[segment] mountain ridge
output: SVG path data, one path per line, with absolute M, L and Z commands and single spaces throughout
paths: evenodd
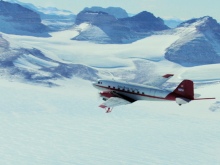
M 5 33 L 21 35 L 25 35 L 40 36 L 49 37 L 48 30 L 50 30 L 46 26 L 41 23 L 41 19 L 39 15 L 35 12 L 18 4 L 14 3 L 4 2 L 6 1 L 0 1 L 0 20 L 1 22 L 0 27 L 0 31 L 1 31 Z
M 99 12 L 104 12 L 110 14 L 108 15 L 113 15 L 114 17 L 118 19 L 120 18 L 124 18 L 128 17 L 128 13 L 126 12 L 127 11 L 119 7 L 112 7 L 104 8 L 96 6 L 92 6 L 94 7 L 89 7 L 91 8 L 87 7 L 82 10 L 84 11 Z
M 61 10 L 54 7 L 46 7 L 48 8 L 36 6 L 34 4 L 28 3 L 24 3 L 17 0 L 8 0 L 8 2 L 19 4 L 26 8 L 27 8 L 39 14 L 41 18 L 43 24 L 49 27 L 49 31 L 56 31 L 65 30 L 70 28 L 74 25 L 75 19 L 75 13 L 74 15 L 71 11 L 65 10 Z
M 106 44 L 105 46 L 112 44 L 113 47 L 118 44 L 133 43 L 129 46 L 137 45 L 142 42 L 142 45 L 136 47 L 136 51 L 133 50 L 132 54 L 120 45 L 119 50 L 120 56 L 124 61 L 131 60 L 132 66 L 136 69 L 132 70 L 120 69 L 120 74 L 115 72 L 115 75 L 120 75 L 132 73 L 134 78 L 123 76 L 135 82 L 136 78 L 144 82 L 146 79 L 141 79 L 140 72 L 136 71 L 142 68 L 147 69 L 157 62 L 163 61 L 164 57 L 175 64 L 179 64 L 185 67 L 220 63 L 220 26 L 214 18 L 207 16 L 193 19 L 183 22 L 176 28 L 171 29 L 164 25 L 163 21 L 160 17 L 156 17 L 150 12 L 144 11 L 134 16 L 119 19 L 114 16 L 102 11 L 97 12 L 91 11 L 82 11 L 77 16 L 75 27 L 67 31 L 62 31 L 55 33 L 49 33 L 52 35 L 58 35 L 52 49 L 56 49 L 60 43 L 63 47 L 59 49 L 64 49 L 65 45 L 72 45 L 74 48 L 76 43 L 85 44 L 76 41 L 89 41 L 94 47 L 97 43 Z M 2 35 L 0 36 L 1 70 L 7 70 L 8 75 L 20 76 L 29 81 L 44 82 L 50 82 L 50 80 L 66 78 L 70 78 L 74 76 L 80 77 L 91 81 L 102 77 L 100 68 L 84 64 L 83 61 L 72 61 L 68 63 L 53 59 L 52 56 L 47 55 L 48 43 L 40 39 L 34 42 L 44 42 L 44 50 L 41 46 L 35 47 L 32 45 L 28 47 L 22 45 L 17 47 L 10 46 L 10 41 Z M 161 44 L 165 34 L 168 41 L 171 37 L 169 44 L 154 57 L 155 49 L 150 53 L 146 51 L 139 54 L 137 53 L 139 49 L 147 48 L 153 44 L 159 47 L 163 47 Z M 35 12 L 32 13 L 29 9 L 24 10 L 33 14 L 27 16 L 28 18 L 20 16 L 16 19 L 9 18 L 8 22 L 13 24 L 16 20 L 21 27 L 20 22 L 29 20 L 33 15 L 33 21 L 41 22 L 39 15 Z M 78 54 L 74 52 L 68 52 L 66 60 L 72 59 L 72 54 L 77 54 L 76 59 L 80 56 L 81 52 Z M 22 31 L 25 33 L 16 33 L 19 35 L 27 35 L 28 31 Z M 112 64 L 119 63 L 117 58 Z M 59 53 L 52 50 L 54 56 Z M 144 64 L 143 60 L 152 61 Z M 64 36 L 67 37 L 64 42 L 62 40 Z M 60 56 L 65 59 L 63 56 L 63 50 Z M 6 17 L 3 13 L 1 19 Z M 19 6 L 19 11 L 24 9 Z M 161 35 L 159 39 L 154 38 Z M 35 39 L 31 38 L 28 42 Z M 20 40 L 18 40 L 17 44 L 19 45 Z M 102 52 L 103 56 L 107 54 Z M 46 41 L 51 42 L 52 39 Z M 68 49 L 72 50 L 69 46 Z M 119 64 L 116 68 L 118 69 Z M 9 15 L 12 10 L 10 10 Z M 96 52 L 97 50 L 92 50 Z M 126 67 L 126 65 L 121 66 Z
M 179 39 L 168 48 L 165 54 L 165 58 L 169 60 L 180 64 L 186 66 L 200 65 L 220 63 L 220 26 L 217 22 L 216 20 L 211 17 L 207 16 L 204 16 L 204 17 L 192 19 L 184 22 L 179 25 L 176 29 L 175 31 L 176 31 L 181 34 Z
M 154 31 L 169 29 L 163 22 L 161 18 L 157 18 L 152 14 L 148 12 L 142 12 L 132 17 L 130 17 L 118 19 L 113 16 L 101 11 L 97 12 L 87 11 L 82 11 L 77 15 L 76 20 L 76 25 L 79 25 L 83 23 L 87 23 L 97 27 L 103 32 L 101 33 L 105 33 L 109 38 L 107 43 L 129 43 L 143 38 L 150 35 Z M 84 30 L 83 34 L 84 35 L 80 34 L 78 36 L 73 38 L 73 40 L 81 40 L 89 37 L 85 35 L 85 31 Z M 99 43 L 106 43 L 106 41 L 103 41 L 97 40 L 93 37 L 94 40 L 89 40 Z M 97 34 L 95 31 L 93 35 Z

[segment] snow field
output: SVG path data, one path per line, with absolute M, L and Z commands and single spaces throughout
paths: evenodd
M 123 164 L 129 165 L 142 164 L 200 164 L 219 164 L 220 160 L 219 156 L 220 144 L 219 112 L 212 112 L 208 108 L 213 101 L 192 102 L 184 106 L 179 107 L 175 102 L 152 102 L 142 101 L 132 104 L 115 108 L 112 113 L 107 114 L 97 106 L 103 101 L 97 99 L 97 91 L 91 86 L 90 82 L 77 79 L 58 81 L 61 86 L 51 88 L 1 80 L 0 90 L 5 94 L 0 96 L 0 106 L 1 104 L 0 117 L 1 124 L 0 131 L 0 164 L 43 164 L 47 165 L 62 164 L 98 164 L 102 165 Z M 218 92 L 213 90 L 220 86 L 218 85 L 197 89 L 202 95 L 211 93 L 215 95 Z
M 97 106 L 103 102 L 97 96 L 98 91 L 92 87 L 91 82 L 75 78 L 56 81 L 60 86 L 50 88 L 38 85 L 6 81 L 0 78 L 0 119 L 1 123 L 0 130 L 0 164 L 9 165 L 20 164 L 24 165 L 37 164 L 53 165 L 58 164 L 67 165 L 71 164 L 82 165 L 88 164 L 93 165 L 122 165 L 168 165 L 172 164 L 179 165 L 185 164 L 190 165 L 214 164 L 218 165 L 220 161 L 219 155 L 220 151 L 220 117 L 218 104 L 220 97 L 219 90 L 220 84 L 206 85 L 195 90 L 202 97 L 216 97 L 217 100 L 193 101 L 185 105 L 179 106 L 174 102 L 151 102 L 141 101 L 125 106 L 116 107 L 111 114 L 107 114 Z M 184 79 L 191 79 L 199 82 L 219 80 L 219 66 L 215 65 L 186 68 L 163 59 L 163 55 L 167 47 L 178 39 L 178 36 L 163 35 L 153 36 L 127 45 L 103 45 L 86 42 L 71 41 L 71 38 L 77 35 L 77 31 L 73 30 L 53 33 L 51 38 L 40 38 L 10 35 L 3 34 L 3 37 L 8 40 L 13 48 L 36 48 L 40 50 L 49 58 L 66 63 L 80 63 L 98 68 L 108 68 L 116 71 L 123 67 L 134 69 L 134 60 L 149 60 L 154 72 L 162 74 L 171 73 L 176 75 L 169 81 L 177 83 Z M 23 67 L 38 69 L 39 66 L 44 66 L 45 62 L 29 57 L 18 59 L 17 64 Z M 148 72 L 152 70 L 143 64 L 139 64 L 139 68 L 147 68 L 142 72 Z M 53 62 L 48 65 L 54 66 Z M 86 25 L 80 28 L 87 28 Z
M 50 38 L 39 38 L 27 36 L 6 35 L 6 39 L 10 42 L 12 47 L 36 48 L 42 51 L 48 57 L 58 61 L 69 63 L 82 63 L 86 65 L 98 67 L 115 67 L 122 66 L 126 67 L 128 66 L 132 66 L 132 58 L 137 58 L 153 60 L 159 60 L 163 59 L 163 54 L 166 48 L 173 42 L 178 38 L 178 36 L 164 35 L 153 36 L 139 41 L 132 44 L 119 45 L 115 44 L 107 44 L 103 45 L 86 42 L 82 42 L 69 40 L 78 34 L 77 29 L 67 30 L 67 31 L 51 33 L 52 37 Z M 158 49 L 158 42 L 161 45 Z M 82 29 L 86 28 L 86 24 L 85 27 L 83 25 Z M 127 59 L 131 58 L 131 60 Z

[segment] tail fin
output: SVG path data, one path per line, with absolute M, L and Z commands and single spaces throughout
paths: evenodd
M 178 95 L 185 98 L 192 100 L 194 99 L 194 85 L 193 81 L 189 80 L 183 80 L 173 92 Z

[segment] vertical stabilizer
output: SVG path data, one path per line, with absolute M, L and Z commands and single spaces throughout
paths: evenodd
M 194 86 L 193 81 L 189 80 L 183 80 L 173 92 L 181 97 L 182 97 L 192 100 L 194 99 Z

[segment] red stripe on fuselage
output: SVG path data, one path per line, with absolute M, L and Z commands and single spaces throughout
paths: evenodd
M 153 96 L 144 94 L 131 92 L 123 90 L 120 90 L 115 88 L 107 87 L 99 85 L 94 85 L 101 88 L 106 89 L 113 91 L 115 91 L 123 93 L 136 95 L 145 97 L 157 99 L 164 100 L 175 101 L 176 98 L 175 95 L 171 94 L 173 93 L 168 94 L 165 98 L 161 97 Z
M 179 96 L 173 92 L 172 92 L 165 97 L 166 100 L 175 101 L 177 97 L 181 97 Z

